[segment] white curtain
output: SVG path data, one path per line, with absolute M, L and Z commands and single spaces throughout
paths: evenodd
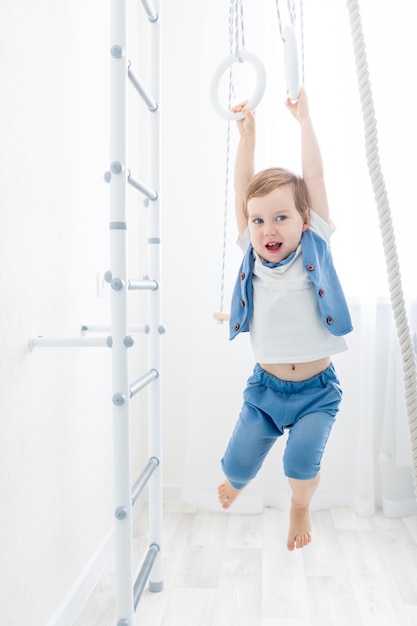
M 350 306 L 355 329 L 348 337 L 349 351 L 333 359 L 344 389 L 344 399 L 323 459 L 322 481 L 313 503 L 316 508 L 351 506 L 361 515 L 369 515 L 380 505 L 389 517 L 417 511 L 410 459 L 410 444 L 402 378 L 402 362 L 388 294 L 385 264 L 376 210 L 364 153 L 363 129 L 347 8 L 344 0 L 304 2 L 305 60 L 305 83 L 315 124 L 322 149 L 333 219 L 338 229 L 332 244 L 333 254 Z M 214 114 L 209 95 L 210 79 L 221 60 L 228 55 L 228 2 L 206 2 L 202 40 L 199 108 L 202 149 L 198 159 L 202 207 L 196 216 L 195 283 L 199 291 L 192 317 L 194 331 L 189 396 L 189 420 L 184 501 L 217 508 L 216 487 L 221 478 L 220 461 L 240 410 L 244 385 L 254 365 L 248 336 L 229 342 L 227 324 L 217 324 L 206 314 L 217 309 L 221 285 L 227 122 Z M 414 12 L 412 0 L 398 2 L 392 14 L 392 3 L 362 0 L 361 9 L 378 125 L 381 156 L 395 227 L 404 290 L 412 334 L 417 330 L 417 292 L 413 275 L 416 218 L 413 153 L 416 131 L 416 118 L 408 109 L 409 79 L 416 50 L 413 20 L 404 18 Z M 300 171 L 298 128 L 283 106 L 285 95 L 282 54 L 274 1 L 259 3 L 244 2 L 246 49 L 257 54 L 266 66 L 267 90 L 258 110 L 257 170 L 269 165 L 282 165 Z M 234 511 L 256 511 L 266 504 L 288 509 L 290 492 L 282 472 L 281 458 L 285 441 L 277 441 L 258 476 L 234 504 Z M 234 213 L 230 208 L 226 234 L 226 257 L 224 286 L 226 310 L 240 257 L 235 241 Z M 232 167 L 237 134 L 232 123 L 230 149 Z M 211 258 L 201 258 L 202 241 Z

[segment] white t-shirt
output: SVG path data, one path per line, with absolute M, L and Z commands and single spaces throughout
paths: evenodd
M 254 250 L 253 293 L 253 314 L 249 324 L 251 341 L 256 361 L 260 363 L 293 363 L 308 362 L 336 354 L 346 350 L 347 346 L 343 336 L 335 336 L 328 331 L 321 318 L 313 284 L 303 268 L 300 243 L 294 256 L 289 262 L 274 268 L 266 267 Z M 335 229 L 334 225 L 326 222 L 317 214 L 310 210 L 311 223 L 310 228 L 328 242 Z M 250 241 L 248 228 L 237 241 L 239 246 L 245 253 Z

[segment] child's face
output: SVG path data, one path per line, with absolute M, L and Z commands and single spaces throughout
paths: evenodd
M 248 217 L 248 225 L 251 242 L 254 249 L 261 258 L 269 262 L 277 263 L 285 259 L 297 249 L 303 232 L 308 228 L 310 223 L 308 213 L 304 220 L 296 208 L 291 187 L 287 184 L 278 187 L 265 196 L 251 198 L 247 203 Z

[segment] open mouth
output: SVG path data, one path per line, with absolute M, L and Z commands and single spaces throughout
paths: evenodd
M 268 249 L 267 250 L 271 252 L 275 252 L 279 250 L 282 244 L 283 243 L 277 242 L 270 242 L 264 246 Z

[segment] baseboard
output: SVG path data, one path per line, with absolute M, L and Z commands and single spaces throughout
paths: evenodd
M 102 543 L 93 555 L 75 583 L 55 613 L 49 621 L 46 626 L 72 626 L 98 582 L 109 560 L 113 556 L 114 536 L 114 529 L 111 529 Z
M 183 488 L 181 486 L 171 485 L 165 485 L 163 491 L 164 503 L 174 503 L 181 502 L 182 498 L 182 492 Z
M 182 501 L 183 487 L 176 485 L 164 485 L 163 490 L 163 503 L 174 503 Z M 148 503 L 149 501 L 148 486 L 146 486 L 141 495 L 141 501 Z

